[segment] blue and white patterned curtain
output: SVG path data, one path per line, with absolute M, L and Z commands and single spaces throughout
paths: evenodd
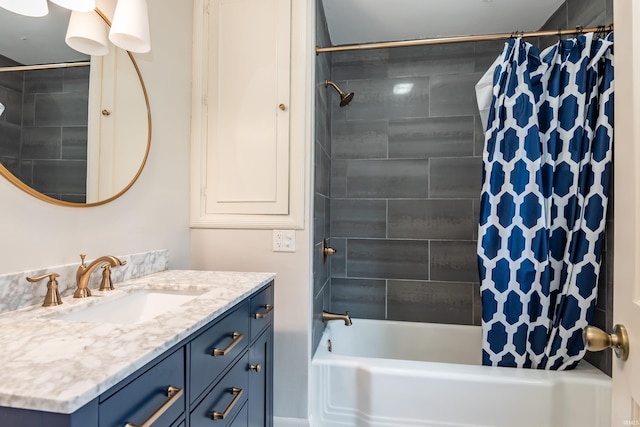
M 585 354 L 581 331 L 590 322 L 595 305 L 611 173 L 613 125 L 613 35 L 599 40 L 590 32 L 571 40 L 563 40 L 539 53 L 536 47 L 518 38 L 511 39 L 490 71 L 493 81 L 487 113 L 478 246 L 478 253 L 483 311 L 483 365 L 551 369 L 573 369 Z

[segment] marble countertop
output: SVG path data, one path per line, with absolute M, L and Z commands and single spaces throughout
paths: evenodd
M 29 307 L 0 315 L 0 406 L 64 413 L 72 413 L 224 312 L 275 278 L 274 273 L 221 272 L 169 270 L 117 284 L 117 289 L 109 292 L 91 291 L 96 296 L 83 299 L 63 298 L 63 304 L 55 307 Z M 185 290 L 204 293 L 154 319 L 136 324 L 101 323 L 59 320 L 55 316 L 78 310 L 89 304 L 96 304 L 120 297 L 133 290 L 144 289 Z

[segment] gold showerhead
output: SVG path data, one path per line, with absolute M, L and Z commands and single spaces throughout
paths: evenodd
M 334 82 L 327 80 L 325 80 L 325 87 L 327 86 L 331 86 L 339 93 L 340 97 L 340 107 L 344 107 L 345 106 L 351 102 L 354 96 L 354 92 L 344 93 Z

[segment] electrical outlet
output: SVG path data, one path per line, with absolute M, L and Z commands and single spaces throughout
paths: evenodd
M 295 230 L 273 230 L 273 252 L 295 252 Z

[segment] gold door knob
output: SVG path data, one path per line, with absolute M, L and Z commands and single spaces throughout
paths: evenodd
M 623 325 L 615 325 L 612 334 L 608 334 L 597 327 L 591 326 L 585 327 L 583 331 L 583 340 L 588 351 L 599 351 L 611 347 L 614 351 L 617 357 L 624 361 L 627 360 L 629 353 L 629 344 L 628 335 L 626 329 Z
M 285 111 L 286 109 L 286 108 L 285 104 L 281 103 L 281 105 L 280 103 L 278 107 L 281 111 Z

